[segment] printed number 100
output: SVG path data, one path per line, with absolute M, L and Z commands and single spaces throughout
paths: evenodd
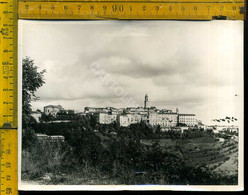
M 124 6 L 123 5 L 119 5 L 119 6 L 115 4 L 112 6 L 112 8 L 113 12 L 117 12 L 118 9 L 119 12 L 123 12 L 124 10 Z

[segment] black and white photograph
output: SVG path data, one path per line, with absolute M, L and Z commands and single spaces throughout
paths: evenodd
M 18 25 L 19 93 L 19 186 L 19 190 L 88 189 L 140 189 L 189 190 L 192 186 L 194 190 L 213 190 L 225 186 L 224 190 L 239 190 L 243 183 L 243 104 L 244 98 L 243 89 L 243 21 L 91 21 L 44 21 L 20 20 Z

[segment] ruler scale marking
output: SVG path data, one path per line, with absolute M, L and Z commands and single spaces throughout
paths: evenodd
M 0 151 L 0 184 L 1 182 L 0 189 L 1 195 L 13 194 L 14 195 L 18 193 L 17 190 L 17 49 L 17 2 L 14 0 L 10 0 L 6 2 L 1 2 L 0 7 L 1 12 L 0 13 L 1 20 L 0 21 L 0 52 L 1 50 L 0 59 L 1 68 L 0 71 L 0 83 L 1 81 L 0 90 Z
M 120 0 L 112 1 L 114 0 L 94 1 L 80 1 L 82 0 L 74 1 L 65 0 L 55 1 L 40 0 L 38 1 L 28 0 L 30 1 L 20 1 L 19 4 L 20 9 L 19 12 L 19 17 L 25 19 L 178 19 L 201 20 L 222 19 L 244 19 L 244 13 L 233 14 L 237 11 L 232 7 L 239 7 L 241 10 L 244 6 L 244 1 L 236 0 L 238 1 L 224 1 L 222 0 L 218 1 L 214 0 L 200 1 L 187 0 L 175 1 L 156 1 L 132 0 L 126 1 Z M 136 15 L 133 16 L 131 7 L 136 7 Z M 80 12 L 73 10 L 77 10 L 80 5 Z M 167 10 L 169 5 L 169 13 Z

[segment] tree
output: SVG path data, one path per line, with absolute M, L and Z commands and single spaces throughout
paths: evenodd
M 44 74 L 47 70 L 43 70 L 39 72 L 37 66 L 35 66 L 34 60 L 28 57 L 25 57 L 22 61 L 23 72 L 22 81 L 22 120 L 23 128 L 27 127 L 27 126 L 32 119 L 31 114 L 32 109 L 31 108 L 31 102 L 32 100 L 36 100 L 40 97 L 36 97 L 35 92 L 45 83 L 44 78 Z
M 22 147 L 24 150 L 28 150 L 32 148 L 33 147 L 37 144 L 38 140 L 37 136 L 35 134 L 34 130 L 30 129 L 32 128 L 27 127 L 26 129 L 23 129 L 22 134 Z
M 146 157 L 144 158 L 146 158 L 145 163 L 149 169 L 150 169 L 155 172 L 157 172 L 160 167 L 161 167 L 164 160 L 164 154 L 160 145 L 157 141 L 154 141 L 154 142 L 151 147 L 149 151 L 146 153 Z
M 177 126 L 181 127 L 185 127 L 188 126 L 184 123 L 178 123 Z

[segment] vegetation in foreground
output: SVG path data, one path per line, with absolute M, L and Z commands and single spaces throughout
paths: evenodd
M 232 185 L 237 184 L 237 174 L 224 174 L 219 171 L 215 171 L 216 168 L 215 164 L 222 165 L 227 159 L 227 155 L 220 153 L 219 149 L 227 143 L 219 144 L 210 134 L 200 131 L 194 134 L 196 137 L 186 138 L 178 135 L 178 137 L 172 132 L 155 132 L 143 123 L 132 125 L 129 127 L 118 127 L 117 124 L 105 125 L 94 124 L 93 116 L 82 116 L 77 120 L 70 123 L 49 123 L 33 124 L 32 127 L 26 128 L 23 132 L 22 175 L 23 180 L 30 180 L 45 184 L 153 184 L 210 185 Z M 34 133 L 59 134 L 65 136 L 65 142 L 59 142 L 39 141 Z M 236 151 L 234 142 L 228 147 Z M 189 141 L 200 140 L 200 143 L 191 144 Z

